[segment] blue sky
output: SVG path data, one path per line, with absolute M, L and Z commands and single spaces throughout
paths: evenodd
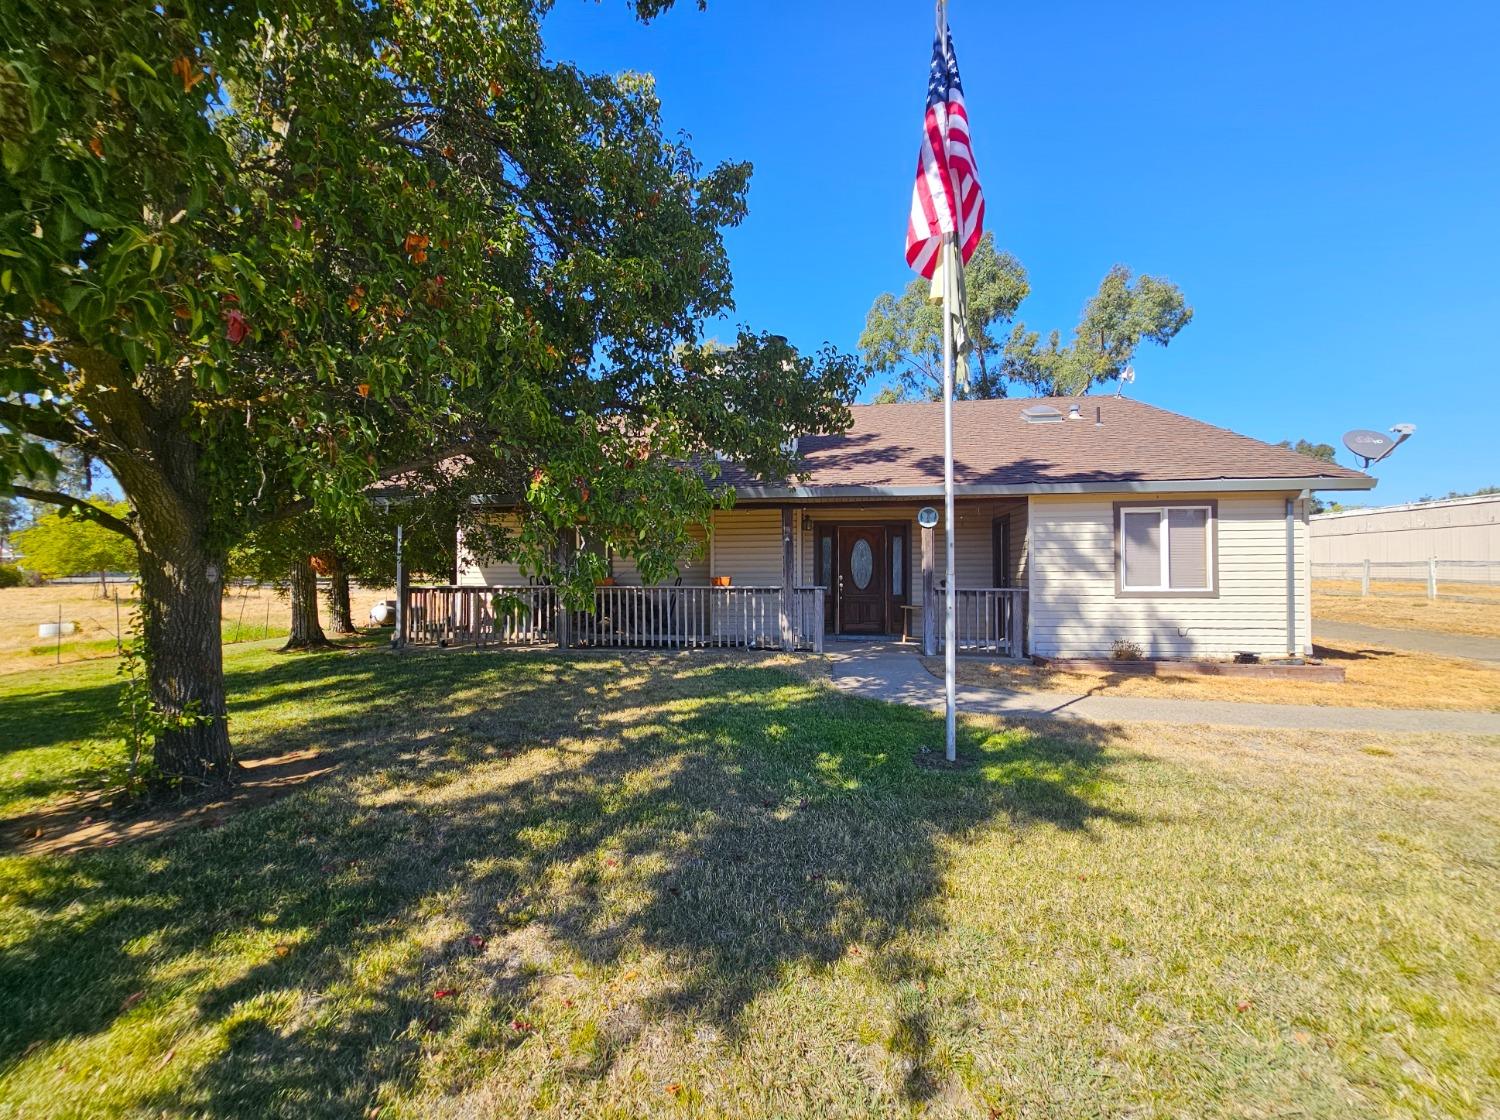
M 1268 440 L 1303 437 L 1336 444 L 1346 429 L 1415 422 L 1418 434 L 1377 469 L 1379 503 L 1500 483 L 1500 64 L 1500 6 L 1488 4 L 1013 4 L 951 0 L 951 19 L 993 231 L 1029 270 L 1033 292 L 1020 314 L 1032 327 L 1069 329 L 1105 271 L 1117 262 L 1179 282 L 1198 314 L 1170 348 L 1141 351 L 1133 396 Z M 642 70 L 656 75 L 667 128 L 686 132 L 704 164 L 748 158 L 755 165 L 748 222 L 727 237 L 736 279 L 736 322 L 783 333 L 804 349 L 827 341 L 852 351 L 872 299 L 909 281 L 901 251 L 933 32 L 928 2 L 712 0 L 702 13 L 689 1 L 645 28 L 632 21 L 624 0 L 559 0 L 545 26 L 549 54 L 595 71 Z

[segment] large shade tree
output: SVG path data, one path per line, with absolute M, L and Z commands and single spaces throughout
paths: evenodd
M 593 76 L 544 56 L 538 0 L 257 0 L 140 6 L 108 0 L 12 0 L 0 16 L 0 490 L 65 507 L 129 538 L 139 551 L 150 690 L 161 719 L 154 760 L 164 775 L 223 781 L 232 774 L 219 641 L 219 602 L 227 550 L 253 528 L 311 511 L 336 519 L 376 482 L 461 456 L 493 491 L 521 499 L 525 513 L 513 547 L 535 567 L 556 563 L 557 545 L 576 526 L 659 569 L 712 499 L 703 477 L 680 466 L 722 452 L 768 474 L 787 471 L 786 437 L 844 425 L 857 371 L 841 356 L 801 357 L 777 337 L 743 332 L 729 356 L 700 354 L 699 322 L 732 306 L 721 230 L 744 216 L 749 166 L 701 168 L 681 142 L 664 137 L 650 78 Z M 60 446 L 105 463 L 130 501 L 125 516 L 47 485 Z M 555 574 L 575 587 L 588 578 L 587 563 L 564 563 Z M 637 0 L 646 18 L 671 0 Z

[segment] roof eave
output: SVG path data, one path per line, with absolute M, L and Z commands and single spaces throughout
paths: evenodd
M 1378 480 L 1367 476 L 1335 477 L 1305 477 L 1153 480 L 1114 480 L 994 485 L 956 485 L 954 493 L 961 497 L 1019 497 L 1050 494 L 1131 493 L 1229 493 L 1314 490 L 1371 490 Z M 734 486 L 737 498 L 747 500 L 787 500 L 819 501 L 882 498 L 891 499 L 939 498 L 944 495 L 942 486 Z

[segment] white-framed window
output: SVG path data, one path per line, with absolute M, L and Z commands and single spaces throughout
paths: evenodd
M 1216 594 L 1215 533 L 1216 510 L 1214 503 L 1121 504 L 1117 506 L 1117 591 L 1122 594 L 1178 593 L 1208 595 Z

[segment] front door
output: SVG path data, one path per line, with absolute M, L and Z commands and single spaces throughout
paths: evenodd
M 887 617 L 887 590 L 886 529 L 881 526 L 860 527 L 840 526 L 837 531 L 838 549 L 838 616 L 840 632 L 855 634 L 882 634 L 890 632 Z

